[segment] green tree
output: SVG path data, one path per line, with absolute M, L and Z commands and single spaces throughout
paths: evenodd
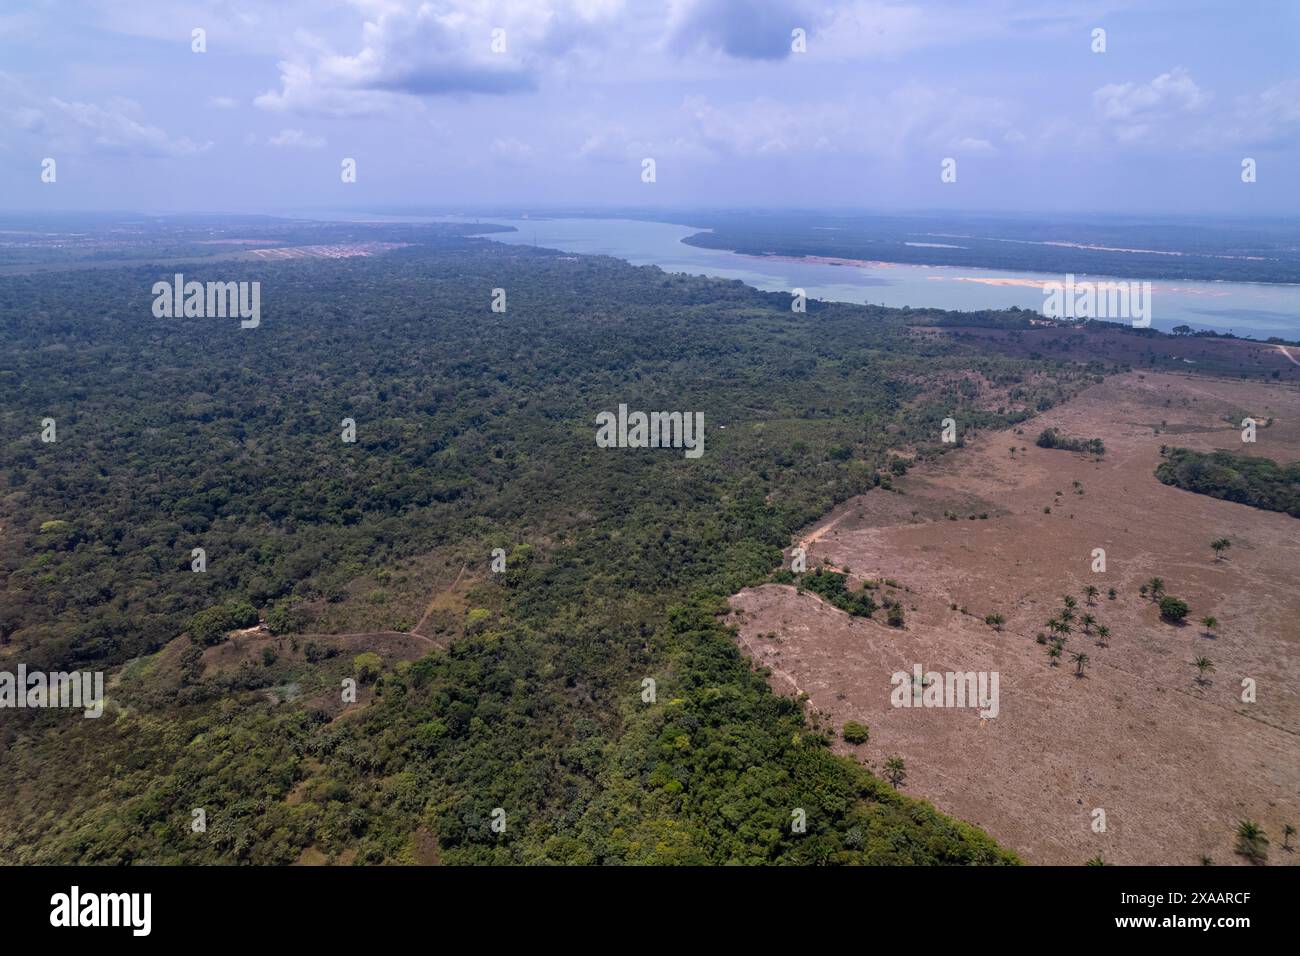
M 1181 623 L 1186 617 L 1189 611 L 1188 605 L 1179 598 L 1167 595 L 1160 600 L 1159 605 L 1161 617 L 1173 623 Z
M 869 737 L 869 729 L 867 725 L 854 721 L 847 721 L 842 728 L 842 736 L 845 741 L 852 744 L 862 744 L 867 742 Z
M 887 759 L 884 767 L 885 775 L 887 779 L 896 790 L 905 782 L 906 772 L 905 762 L 902 757 L 898 755 L 893 755 Z
M 218 644 L 225 640 L 227 633 L 236 627 L 226 607 L 222 605 L 207 608 L 195 614 L 191 617 L 187 626 L 187 631 L 192 642 L 199 645 L 208 646 Z
M 1253 863 L 1260 864 L 1267 860 L 1267 848 L 1269 841 L 1263 829 L 1257 824 L 1247 819 L 1239 822 L 1236 832 L 1236 852 L 1244 856 Z
M 372 683 L 379 675 L 382 667 L 382 659 L 375 652 L 365 652 L 354 657 L 353 662 L 353 671 L 359 683 L 364 684 Z
M 1083 652 L 1071 653 L 1071 662 L 1076 665 L 1076 676 L 1083 676 L 1085 667 L 1089 662 L 1089 658 L 1087 654 Z
M 1210 659 L 1201 655 L 1195 659 L 1193 664 L 1198 670 L 1197 682 L 1204 685 L 1206 672 L 1214 672 L 1214 666 Z

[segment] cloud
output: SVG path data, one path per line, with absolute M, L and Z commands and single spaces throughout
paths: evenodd
M 1012 107 L 996 99 L 977 97 L 946 89 L 907 85 L 882 98 L 863 103 L 853 96 L 792 105 L 765 97 L 718 106 L 700 95 L 684 99 L 676 126 L 684 128 L 688 138 L 708 149 L 715 157 L 756 157 L 817 152 L 899 159 L 902 155 L 937 154 L 941 149 L 960 155 L 996 153 L 995 140 L 1011 143 L 1022 137 L 1011 122 Z
M 1217 142 L 1228 141 L 1252 148 L 1289 148 L 1300 144 L 1300 77 L 1281 82 L 1254 95 L 1238 97 L 1231 115 L 1213 131 Z
M 306 134 L 302 129 L 286 128 L 268 140 L 270 146 L 280 148 L 295 148 L 318 149 L 327 145 L 327 141 L 322 137 Z
M 1209 95 L 1201 91 L 1186 69 L 1178 67 L 1166 73 L 1161 74 L 1148 83 L 1107 84 L 1093 92 L 1093 103 L 1102 120 L 1110 126 L 1116 138 L 1124 142 L 1133 142 L 1150 137 L 1162 125 L 1200 109 L 1209 101 Z
M 183 157 L 196 155 L 210 149 L 212 142 L 197 142 L 187 137 L 173 136 L 162 129 L 142 122 L 126 114 L 127 108 L 118 103 L 115 108 L 77 101 L 69 102 L 51 96 L 49 102 L 55 111 L 54 122 L 64 121 L 56 138 L 67 149 L 70 142 L 73 149 L 93 149 L 116 154 L 162 157 Z
M 703 49 L 718 50 L 732 57 L 760 60 L 781 59 L 791 54 L 792 31 L 797 27 L 808 28 L 811 19 L 802 3 L 791 0 L 676 0 L 671 9 L 666 44 L 668 48 L 680 53 Z
M 213 144 L 174 135 L 146 121 L 140 104 L 124 97 L 113 97 L 101 104 L 36 94 L 21 80 L 12 74 L 0 72 L 0 125 L 11 131 L 30 136 L 51 153 L 95 153 L 147 157 L 191 157 L 207 151 Z
M 280 86 L 255 98 L 255 105 L 270 110 L 347 115 L 392 111 L 424 98 L 461 94 L 504 95 L 535 90 L 542 70 L 583 40 L 593 41 L 599 37 L 592 29 L 622 8 L 616 0 L 532 0 L 524 4 L 495 0 L 357 0 L 369 17 L 362 25 L 360 47 L 355 53 L 338 53 L 317 36 L 298 35 L 299 52 L 279 64 Z
M 237 107 L 238 103 L 235 98 L 224 96 L 211 96 L 208 102 L 211 107 L 219 109 L 233 109 Z

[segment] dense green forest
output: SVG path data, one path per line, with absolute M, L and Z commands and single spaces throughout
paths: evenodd
M 1184 448 L 1166 449 L 1166 459 L 1157 467 L 1156 476 L 1164 483 L 1186 490 L 1267 510 L 1284 512 L 1300 519 L 1300 461 L 1281 466 L 1272 459 L 1234 455 L 1226 451 L 1203 453 Z
M 812 730 L 799 703 L 773 694 L 718 620 L 728 594 L 771 575 L 793 533 L 840 501 L 880 485 L 898 448 L 937 456 L 943 417 L 972 430 L 1020 421 L 1094 379 L 1100 367 L 1004 358 L 911 336 L 898 312 L 810 301 L 807 315 L 791 314 L 788 296 L 761 293 L 736 282 L 679 276 L 602 257 L 568 257 L 425 230 L 418 244 L 374 257 L 270 263 L 208 263 L 186 268 L 186 278 L 262 282 L 262 325 L 243 330 L 236 319 L 153 319 L 150 290 L 157 267 L 0 277 L 0 666 L 108 669 L 109 705 L 99 721 L 50 710 L 0 716 L 0 862 L 408 862 L 744 862 L 943 863 L 1014 861 L 981 833 L 905 796 L 828 748 L 829 729 Z M 314 637 L 326 631 L 409 632 L 438 585 L 417 572 L 424 562 L 470 569 L 470 608 L 449 642 L 411 660 L 352 653 Z M 706 453 L 596 447 L 594 416 L 619 406 L 704 412 Z M 250 623 L 250 607 L 278 636 L 259 656 L 219 658 L 225 627 Z M 337 688 L 348 675 L 361 679 L 365 698 L 345 711 Z M 488 572 L 494 547 L 510 553 L 508 574 Z M 205 809 L 207 833 L 190 832 L 192 808 Z M 491 312 L 492 289 L 506 289 L 507 312 Z M 56 419 L 57 442 L 41 442 L 44 418 Z M 340 440 L 342 419 L 356 421 L 356 443 Z M 193 548 L 206 550 L 207 571 L 191 571 Z M 793 810 L 806 811 L 807 833 L 791 832 Z M 504 833 L 489 825 L 496 807 L 507 814 Z M 658 685 L 655 702 L 642 700 L 647 677 Z

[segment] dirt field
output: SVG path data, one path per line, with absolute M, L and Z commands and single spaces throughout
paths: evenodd
M 1151 373 L 1113 377 L 1013 431 L 983 434 L 969 447 L 920 466 L 895 484 L 902 494 L 877 489 L 838 508 L 805 536 L 809 569 L 826 561 L 850 574 L 853 589 L 865 578 L 891 578 L 906 609 L 906 627 L 893 630 L 879 610 L 872 620 L 851 617 L 812 594 L 776 584 L 742 592 L 731 600 L 743 647 L 771 670 L 774 688 L 785 693 L 805 692 L 837 729 L 848 719 L 870 725 L 867 744 L 836 746 L 877 767 L 895 753 L 907 762 L 905 790 L 987 830 L 1032 863 L 1079 864 L 1099 854 L 1110 864 L 1242 863 L 1233 850 L 1238 820 L 1261 823 L 1270 839 L 1269 864 L 1291 864 L 1298 854 L 1282 850 L 1284 823 L 1300 826 L 1300 521 L 1164 486 L 1154 476 L 1162 444 L 1248 453 L 1286 461 L 1300 460 L 1300 391 L 1291 386 Z M 1000 674 L 999 715 L 983 721 L 975 709 L 892 707 L 890 676 L 919 664 L 927 671 L 986 671 Z M 1034 637 L 1062 607 L 1066 592 L 1078 599 L 1074 624 L 1057 667 Z M 1155 575 L 1192 608 L 1184 627 L 1166 623 L 1138 587 Z M 1104 439 L 1104 459 L 1035 446 L 1034 439 L 1048 425 L 1076 437 Z M 1274 423 L 1244 445 L 1237 425 L 1245 412 Z M 1085 612 L 1111 630 L 1103 645 L 1079 626 Z M 1192 661 L 1203 655 L 1214 663 L 1203 684 Z M 1208 544 L 1223 536 L 1233 545 L 1218 561 Z M 1244 678 L 1256 682 L 1257 702 L 1242 702 Z M 1106 571 L 1092 571 L 1094 548 L 1106 550 Z M 1090 657 L 1081 678 L 1069 656 L 1079 651 Z M 992 612 L 1006 617 L 1000 633 L 983 621 Z M 1197 623 L 1209 614 L 1220 622 L 1214 635 Z M 1081 589 L 1090 583 L 1101 590 L 1091 607 Z M 1093 831 L 1096 809 L 1105 811 L 1105 832 Z

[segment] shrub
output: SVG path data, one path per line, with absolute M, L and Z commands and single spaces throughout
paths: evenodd
M 869 737 L 869 730 L 868 726 L 854 721 L 847 721 L 842 728 L 842 736 L 845 741 L 851 744 L 861 744 L 866 743 Z
M 375 652 L 365 652 L 354 657 L 353 666 L 358 681 L 363 684 L 372 682 L 379 674 L 382 664 L 381 658 Z
M 198 612 L 191 617 L 187 627 L 191 641 L 196 644 L 206 646 L 218 644 L 225 640 L 226 633 L 234 628 L 234 624 L 225 606 L 214 606 Z
M 1189 612 L 1189 607 L 1184 601 L 1175 597 L 1167 595 L 1160 600 L 1159 608 L 1162 618 L 1172 622 L 1182 622 Z

